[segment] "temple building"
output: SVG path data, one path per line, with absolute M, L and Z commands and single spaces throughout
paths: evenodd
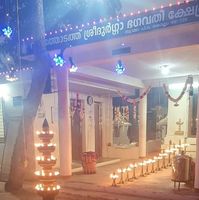
M 76 172 L 81 165 L 82 153 L 87 152 L 95 152 L 101 163 L 109 164 L 125 160 L 144 158 L 154 152 L 161 152 L 171 146 L 183 144 L 190 144 L 186 149 L 186 154 L 192 157 L 196 165 L 196 172 L 199 168 L 199 134 L 197 125 L 199 114 L 198 104 L 199 70 L 199 0 L 191 1 L 163 1 L 159 4 L 137 5 L 131 9 L 128 1 L 115 1 L 116 10 L 113 17 L 101 18 L 95 21 L 86 21 L 76 25 L 71 24 L 66 27 L 56 27 L 46 31 L 45 43 L 53 64 L 43 93 L 32 126 L 34 134 L 32 140 L 25 139 L 25 149 L 29 170 L 33 171 L 39 167 L 37 163 L 33 158 L 39 154 L 33 143 L 39 142 L 36 132 L 41 130 L 43 122 L 46 118 L 50 128 L 55 134 L 53 140 L 56 145 L 55 156 L 57 160 L 56 167 L 62 176 L 69 176 Z M 10 170 L 11 160 L 20 123 L 23 112 L 23 101 L 26 97 L 30 88 L 34 68 L 28 67 L 14 72 L 17 77 L 16 81 L 1 81 L 0 90 L 0 142 L 1 180 L 7 180 Z M 33 40 L 31 35 L 25 35 L 21 40 L 21 55 L 25 64 L 35 59 L 32 53 Z M 195 173 L 195 188 L 199 190 L 199 174 Z M 7 74 L 2 71 L 0 75 L 2 80 Z

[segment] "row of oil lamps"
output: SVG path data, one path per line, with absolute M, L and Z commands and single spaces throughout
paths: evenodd
M 110 178 L 112 179 L 112 186 L 117 186 L 117 184 L 124 184 L 125 182 L 132 181 L 138 178 L 137 171 L 140 170 L 140 177 L 143 177 L 150 174 L 150 173 L 154 173 L 159 171 L 164 168 L 171 166 L 172 162 L 172 157 L 179 153 L 183 150 L 185 152 L 186 152 L 186 148 L 190 145 L 188 144 L 181 144 L 177 145 L 173 145 L 175 146 L 172 148 L 169 147 L 169 149 L 163 150 L 163 153 L 159 153 L 159 155 L 158 156 L 154 156 L 153 159 L 142 160 L 141 162 L 137 162 L 133 164 L 131 163 L 126 167 L 117 169 L 117 173 L 115 172 L 114 172 L 110 174 Z M 119 181 L 116 180 L 119 179 Z

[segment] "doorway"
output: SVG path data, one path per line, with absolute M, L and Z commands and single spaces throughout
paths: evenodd
M 71 126 L 72 144 L 72 160 L 75 161 L 79 161 L 81 160 L 82 148 L 82 123 L 81 110 L 82 104 L 81 100 L 78 100 L 78 103 L 76 99 L 71 99 L 70 103 L 72 104 L 70 106 L 71 110 Z
M 100 158 L 102 157 L 102 103 L 98 102 L 95 102 L 94 105 L 94 112 L 95 128 L 95 151 L 99 159 Z

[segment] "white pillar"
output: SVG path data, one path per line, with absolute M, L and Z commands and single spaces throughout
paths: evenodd
M 194 188 L 197 190 L 199 190 L 199 121 L 197 121 L 197 125 L 196 140 L 196 156 L 195 171 L 195 179 Z M 199 95 L 198 95 L 197 110 L 197 119 L 199 119 Z
M 58 96 L 58 113 L 59 133 L 59 141 L 60 161 L 60 175 L 63 176 L 70 176 L 72 173 L 72 150 L 71 131 L 70 112 L 69 110 L 70 106 L 69 89 L 68 70 L 64 67 L 57 67 L 57 76 Z
M 146 131 L 147 109 L 147 96 L 146 94 L 144 98 L 140 100 L 139 105 L 139 157 L 146 157 Z M 141 94 L 143 91 L 144 90 L 140 90 Z

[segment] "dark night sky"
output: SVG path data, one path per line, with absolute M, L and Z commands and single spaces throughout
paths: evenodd
M 33 0 L 18 0 L 19 4 L 17 6 L 17 0 L 0 0 L 0 54 L 4 55 L 0 57 L 0 72 L 9 70 L 10 66 L 14 67 L 17 62 L 17 45 L 19 44 L 19 32 L 21 39 L 28 36 L 34 31 L 34 27 L 31 24 L 31 20 L 34 16 L 32 10 L 32 4 Z M 45 27 L 46 31 L 55 30 L 55 29 L 64 27 L 69 24 L 76 25 L 95 20 L 98 20 L 102 17 L 115 16 L 119 14 L 121 10 L 121 5 L 120 0 L 108 0 L 110 1 L 102 0 L 48 0 L 44 0 L 44 13 Z M 13 33 L 10 39 L 5 38 L 1 29 L 8 26 L 12 27 Z M 1 58 L 2 57 L 4 58 L 8 54 L 14 58 L 15 63 L 5 63 Z M 18 30 L 17 26 L 17 22 L 19 22 L 20 32 Z M 4 66 L 7 65 L 7 67 Z
M 53 30 L 61 27 L 67 24 L 80 24 L 94 20 L 97 20 L 102 17 L 115 16 L 120 13 L 121 9 L 122 9 L 121 5 L 120 0 L 108 0 L 110 1 L 102 0 L 54 0 L 52 1 L 48 0 L 44 0 L 44 16 L 45 20 L 46 30 L 47 31 Z M 12 26 L 16 26 L 16 4 L 17 0 L 0 0 L 0 22 L 1 26 L 5 24 L 12 24 Z M 29 29 L 31 32 L 31 26 L 30 21 L 31 17 L 34 17 L 32 13 L 32 8 L 31 4 L 32 0 L 28 0 L 24 1 L 23 0 L 19 0 L 19 19 L 21 26 L 21 34 L 23 37 L 27 34 Z M 6 13 L 9 13 L 10 17 L 6 17 Z

